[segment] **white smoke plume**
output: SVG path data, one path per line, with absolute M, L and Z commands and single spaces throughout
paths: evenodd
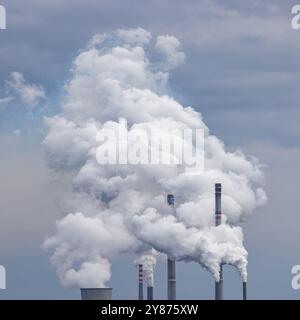
M 167 64 L 168 68 L 173 68 L 178 66 L 184 63 L 185 61 L 185 56 L 184 52 L 181 51 L 181 45 L 179 41 L 176 37 L 167 35 L 163 35 L 165 36 L 159 36 L 157 37 L 156 46 L 157 49 L 166 56 Z
M 239 271 L 244 281 L 247 281 L 247 252 L 243 246 L 243 235 L 240 227 L 231 227 L 224 224 L 217 227 L 203 227 L 199 233 L 199 229 L 192 227 L 187 227 L 170 214 L 163 217 L 153 209 L 147 209 L 145 213 L 134 217 L 134 222 L 137 227 L 135 231 L 138 237 L 151 245 L 160 252 L 167 252 L 170 257 L 187 262 L 193 261 L 199 263 L 212 273 L 216 280 L 219 280 L 219 265 L 223 263 L 235 266 Z
M 57 233 L 45 240 L 44 247 L 53 251 L 52 260 L 62 284 L 69 286 L 92 287 L 104 287 L 110 277 L 110 266 L 116 256 L 125 253 L 134 253 L 138 255 L 153 248 L 178 260 L 193 261 L 202 264 L 218 281 L 220 264 L 225 263 L 236 266 L 245 281 L 247 277 L 247 252 L 243 245 L 243 233 L 238 224 L 252 214 L 257 207 L 264 205 L 267 199 L 262 188 L 264 177 L 258 160 L 246 157 L 241 151 L 227 152 L 222 141 L 211 134 L 202 119 L 202 115 L 191 107 L 184 107 L 167 93 L 169 71 L 184 62 L 185 58 L 178 39 L 170 36 L 159 36 L 155 41 L 149 32 L 139 29 L 119 30 L 111 34 L 95 35 L 85 49 L 75 58 L 71 77 L 65 87 L 66 92 L 61 114 L 45 120 L 48 127 L 48 134 L 44 142 L 47 152 L 47 160 L 50 167 L 63 172 L 68 171 L 74 175 L 73 183 L 74 211 L 57 223 Z M 167 130 L 203 129 L 205 133 L 205 170 L 199 175 L 188 175 L 181 165 L 105 164 L 100 165 L 97 161 L 97 132 L 102 129 L 110 129 L 117 133 L 125 122 L 127 133 L 140 128 L 147 132 L 152 129 L 162 128 Z M 214 186 L 216 182 L 223 184 L 224 194 L 223 199 L 224 225 L 214 227 Z M 166 194 L 172 192 L 176 198 L 176 210 L 171 211 L 166 202 Z M 157 50 L 164 55 L 163 61 L 150 61 L 151 52 Z M 131 148 L 135 148 L 138 142 L 131 142 Z
M 155 249 L 151 249 L 147 251 L 137 255 L 137 257 L 135 261 L 135 264 L 138 268 L 138 265 L 143 265 L 143 271 L 144 279 L 148 286 L 154 286 L 154 272 L 157 260 L 158 253 Z

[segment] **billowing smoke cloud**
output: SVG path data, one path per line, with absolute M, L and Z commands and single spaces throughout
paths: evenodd
M 54 170 L 69 171 L 73 174 L 73 212 L 57 223 L 57 232 L 45 241 L 44 247 L 54 252 L 51 258 L 62 284 L 70 286 L 93 287 L 105 286 L 110 277 L 110 266 L 115 256 L 125 253 L 136 253 L 149 269 L 148 282 L 153 281 L 153 269 L 156 257 L 148 254 L 152 248 L 177 260 L 198 262 L 218 280 L 220 263 L 225 263 L 236 266 L 245 281 L 247 277 L 247 252 L 243 246 L 243 233 L 238 224 L 252 214 L 256 208 L 265 204 L 266 196 L 262 188 L 264 177 L 258 160 L 246 157 L 241 151 L 227 152 L 222 141 L 210 134 L 199 113 L 192 108 L 183 106 L 167 93 L 169 72 L 185 60 L 179 40 L 171 36 L 159 36 L 155 41 L 149 32 L 140 29 L 120 30 L 112 34 L 96 34 L 74 61 L 72 75 L 65 88 L 66 92 L 61 114 L 46 120 L 48 134 L 44 142 L 47 152 L 47 162 Z M 195 175 L 187 174 L 186 167 L 177 163 L 148 165 L 142 161 L 136 164 L 99 164 L 99 145 L 106 145 L 109 150 L 113 150 L 112 144 L 104 141 L 100 143 L 96 138 L 100 130 L 110 130 L 117 134 L 125 128 L 126 135 L 137 130 L 148 132 L 154 129 L 164 129 L 163 139 L 172 132 L 179 132 L 186 129 L 202 129 L 205 136 L 205 170 Z M 223 208 L 225 224 L 214 227 L 214 185 L 217 181 L 224 186 Z M 136 150 L 135 159 L 141 160 L 145 155 L 138 154 L 146 145 L 146 138 L 141 141 L 133 140 L 128 142 L 130 150 Z M 176 197 L 176 210 L 171 210 L 166 203 L 166 194 L 172 192 Z M 161 61 L 152 61 L 149 57 L 161 57 Z M 180 140 L 179 135 L 171 133 L 172 138 Z
M 219 267 L 222 262 L 237 267 L 240 272 L 243 279 L 247 280 L 247 252 L 243 246 L 243 235 L 240 227 L 231 227 L 227 225 L 222 225 L 218 227 L 203 227 L 199 233 L 199 228 L 187 228 L 183 223 L 178 221 L 174 216 L 169 215 L 162 217 L 153 209 L 147 209 L 147 213 L 134 217 L 134 222 L 137 227 L 135 231 L 139 237 L 161 252 L 167 252 L 170 257 L 188 262 L 193 261 L 201 264 L 213 274 L 216 280 L 219 280 Z
M 165 36 L 159 36 L 157 37 L 156 48 L 166 56 L 166 65 L 172 68 L 182 64 L 185 62 L 185 54 L 180 49 L 181 45 L 179 41 L 176 37 L 167 35 L 163 35 Z

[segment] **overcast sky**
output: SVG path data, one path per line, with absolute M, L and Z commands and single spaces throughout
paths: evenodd
M 57 178 L 46 167 L 41 143 L 45 135 L 43 116 L 57 114 L 64 84 L 69 77 L 73 59 L 95 33 L 112 31 L 116 29 L 141 27 L 148 30 L 154 35 L 165 34 L 174 35 L 181 41 L 186 57 L 186 63 L 172 72 L 171 87 L 172 94 L 185 106 L 190 105 L 201 112 L 212 132 L 224 140 L 229 149 L 240 147 L 247 153 L 258 157 L 266 166 L 266 189 L 269 199 L 268 205 L 259 211 L 244 225 L 246 246 L 249 251 L 249 298 L 300 298 L 300 293 L 291 288 L 291 269 L 294 264 L 300 264 L 299 236 L 300 216 L 297 206 L 300 156 L 300 110 L 299 106 L 300 96 L 300 32 L 291 29 L 291 9 L 296 1 L 264 0 L 241 1 L 193 0 L 189 1 L 173 0 L 154 1 L 136 0 L 71 0 L 1 0 L 7 11 L 7 31 L 0 30 L 0 258 L 0 263 L 6 267 L 8 275 L 7 290 L 0 292 L 0 298 L 79 298 L 78 290 L 61 288 L 47 255 L 41 248 L 42 240 L 53 231 L 55 222 L 63 214 L 60 204 L 68 188 L 69 177 L 63 177 L 64 185 L 55 183 Z M 187 265 L 182 263 L 178 266 L 179 298 L 213 298 L 213 278 L 194 264 Z M 114 264 L 111 284 L 115 289 L 117 298 L 136 298 L 136 272 L 130 258 L 121 257 L 119 262 Z M 241 289 L 238 276 L 228 268 L 225 275 L 225 295 L 229 298 L 239 298 Z M 157 270 L 158 297 L 164 298 L 166 289 L 165 262 L 161 261 Z M 129 275 L 121 280 L 121 268 Z

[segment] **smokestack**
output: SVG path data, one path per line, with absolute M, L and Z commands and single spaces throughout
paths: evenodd
M 154 298 L 154 287 L 152 286 L 148 286 L 147 289 L 147 300 L 153 300 Z
M 219 282 L 215 282 L 215 300 L 223 300 L 223 269 L 221 264 L 220 269 L 220 278 Z
M 144 281 L 143 276 L 143 265 L 141 264 L 140 263 L 138 267 L 139 269 L 139 287 L 138 300 L 143 300 L 143 279 Z
M 84 300 L 112 300 L 112 288 L 82 288 L 81 291 L 81 299 Z
M 168 300 L 176 300 L 176 264 L 175 260 L 170 257 L 168 257 L 167 267 L 168 279 Z M 175 199 L 174 195 L 168 193 L 167 198 L 168 205 L 174 208 L 175 206 Z
M 216 226 L 219 226 L 222 222 L 222 209 L 221 202 L 222 186 L 220 183 L 216 183 L 218 184 L 215 184 L 215 220 Z M 220 268 L 220 281 L 215 283 L 215 299 L 218 300 L 223 300 L 223 266 L 221 263 Z
M 222 189 L 222 185 L 219 183 L 218 182 L 215 186 L 215 214 L 216 222 L 215 220 L 216 226 L 219 226 L 221 224 L 222 220 L 222 214 L 221 201 Z
M 247 282 L 243 282 L 243 300 L 247 300 Z
M 168 300 L 176 300 L 176 263 L 174 259 L 168 258 Z

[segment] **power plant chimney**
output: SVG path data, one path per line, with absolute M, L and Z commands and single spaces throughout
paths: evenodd
M 176 300 L 176 263 L 174 259 L 168 258 L 168 267 L 167 265 L 168 271 L 168 300 Z
M 84 300 L 112 300 L 112 288 L 82 288 L 81 291 L 81 299 Z
M 154 287 L 152 286 L 148 286 L 147 289 L 147 300 L 153 300 L 154 298 Z
M 247 300 L 247 282 L 243 282 L 243 300 Z
M 138 300 L 143 300 L 143 284 L 144 280 L 143 269 L 143 265 L 141 264 L 138 265 L 139 279 L 139 285 L 138 296 Z
M 215 220 L 216 226 L 219 226 L 222 222 L 222 208 L 221 203 L 222 185 L 218 182 L 215 186 Z M 215 299 L 218 300 L 223 300 L 223 266 L 221 263 L 220 268 L 220 278 L 219 282 L 215 282 Z
M 168 257 L 167 267 L 168 279 L 168 300 L 176 300 L 176 263 L 174 259 L 170 257 Z M 174 195 L 168 193 L 167 198 L 168 205 L 174 208 L 175 206 L 175 199 Z

